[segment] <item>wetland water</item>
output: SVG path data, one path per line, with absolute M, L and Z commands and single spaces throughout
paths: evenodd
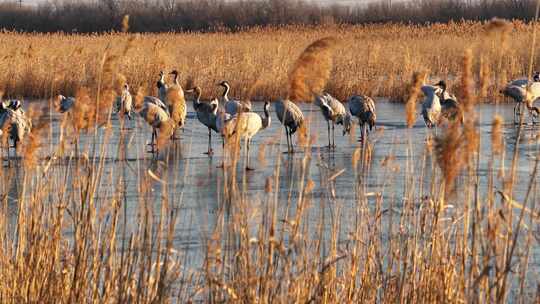
M 181 141 L 169 148 L 173 155 L 167 161 L 162 157 L 156 161 L 146 152 L 151 130 L 138 115 L 134 120 L 126 121 L 125 129 L 127 148 L 125 166 L 119 166 L 118 149 L 120 122 L 114 115 L 112 123 L 111 135 L 104 150 L 105 164 L 102 181 L 102 191 L 98 191 L 98 195 L 105 203 L 115 180 L 114 175 L 123 175 L 125 180 L 126 204 L 128 230 L 137 228 L 137 214 L 139 206 L 140 176 L 151 169 L 166 185 L 157 182 L 150 191 L 156 206 L 161 205 L 161 192 L 166 190 L 179 215 L 174 236 L 174 246 L 176 251 L 185 253 L 187 267 L 199 268 L 203 264 L 205 243 L 217 223 L 216 217 L 223 197 L 223 170 L 218 167 L 222 158 L 221 139 L 216 133 L 212 133 L 214 153 L 213 158 L 203 154 L 207 148 L 207 129 L 197 120 L 189 101 L 189 113 L 184 133 L 180 132 Z M 339 240 L 345 242 L 350 232 L 349 225 L 354 220 L 357 192 L 354 187 L 360 174 L 351 168 L 354 151 L 362 145 L 356 140 L 359 134 L 358 125 L 354 137 L 342 135 L 342 126 L 336 126 L 336 149 L 332 153 L 326 148 L 327 136 L 326 123 L 317 107 L 305 103 L 301 107 L 306 117 L 311 120 L 311 131 L 317 135 L 311 149 L 312 157 L 305 171 L 300 170 L 305 154 L 300 147 L 294 155 L 284 154 L 286 143 L 282 128 L 271 106 L 272 123 L 269 128 L 261 131 L 253 138 L 251 156 L 253 171 L 245 172 L 241 160 L 238 166 L 238 179 L 249 203 L 250 226 L 254 227 L 261 223 L 261 215 L 265 209 L 265 185 L 268 177 L 277 176 L 278 202 L 283 202 L 277 216 L 284 219 L 288 212 L 294 212 L 295 201 L 300 194 L 299 183 L 306 180 L 313 180 L 314 186 L 311 196 L 313 201 L 308 218 L 316 228 L 323 213 L 327 212 L 329 218 L 335 215 L 334 211 L 339 205 L 340 223 Z M 414 128 L 408 129 L 405 124 L 405 105 L 379 101 L 377 105 L 377 129 L 369 135 L 369 141 L 374 144 L 369 172 L 363 175 L 366 193 L 382 193 L 382 206 L 399 212 L 402 204 L 407 167 L 418 168 L 422 165 L 429 136 L 442 130 L 428 130 L 419 115 Z M 491 153 L 491 124 L 495 114 L 500 114 L 504 119 L 503 133 L 506 144 L 506 166 L 509 166 L 516 139 L 517 129 L 512 122 L 513 104 L 503 105 L 481 105 L 477 106 L 481 136 L 480 175 L 480 195 L 484 196 L 486 192 L 488 160 Z M 526 125 L 518 149 L 520 156 L 517 168 L 518 177 L 515 188 L 514 199 L 519 201 L 523 200 L 538 148 L 536 137 L 540 128 Z M 52 115 L 52 142 L 44 146 L 41 152 L 45 158 L 51 146 L 56 146 L 59 135 L 60 113 Z M 9 195 L 15 210 L 17 194 L 20 190 L 22 181 L 17 177 L 9 180 Z M 84 147 L 95 138 L 93 133 L 80 139 L 80 146 Z M 100 144 L 105 141 L 104 130 L 99 128 L 96 139 Z M 536 266 L 539 261 L 538 250 L 534 250 L 530 263 Z M 254 103 L 255 110 L 262 115 L 262 103 Z M 323 220 L 325 229 L 330 230 L 332 224 L 330 220 Z M 425 177 L 425 192 L 429 192 L 429 177 Z M 53 166 L 63 167 L 62 161 Z

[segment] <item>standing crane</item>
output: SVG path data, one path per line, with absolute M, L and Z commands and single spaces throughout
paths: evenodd
M 447 85 L 445 81 L 441 79 L 437 84 L 433 85 L 437 88 L 436 90 L 436 94 L 439 98 L 441 105 L 441 115 L 446 118 L 452 120 L 459 119 L 463 123 L 464 116 L 456 96 L 452 94 L 447 91 Z
M 344 126 L 343 134 L 347 134 L 350 130 L 350 126 L 351 118 L 349 114 L 341 102 L 329 94 L 325 92 L 323 95 L 319 95 L 315 97 L 315 105 L 319 106 L 324 117 L 327 123 L 328 135 L 329 149 L 336 149 L 335 140 L 335 135 L 334 131 L 336 123 Z M 332 129 L 332 134 L 330 134 L 330 129 Z
M 286 100 L 280 99 L 276 101 L 275 100 L 274 105 L 277 117 L 285 129 L 287 140 L 287 145 L 288 149 L 287 153 L 294 153 L 294 150 L 292 140 L 292 136 L 297 130 L 303 126 L 304 120 L 304 116 L 302 112 L 298 106 L 289 100 L 285 99 Z
M 191 93 L 195 92 L 195 98 L 193 101 L 193 107 L 196 112 L 197 117 L 199 121 L 208 128 L 208 150 L 206 154 L 213 155 L 213 151 L 211 141 L 211 131 L 219 132 L 216 125 L 218 106 L 218 101 L 219 100 L 215 99 L 209 102 L 201 102 L 200 99 L 202 92 L 200 87 L 197 86 L 192 89 L 185 91 Z
M 244 139 L 246 148 L 246 170 L 250 171 L 253 170 L 249 165 L 249 155 L 251 140 L 260 130 L 265 129 L 270 125 L 271 121 L 269 113 L 269 103 L 265 101 L 264 108 L 264 117 L 262 117 L 258 114 L 253 112 L 237 113 L 239 114 L 228 119 L 218 119 L 218 128 L 226 140 L 234 136 L 239 136 L 240 139 Z
M 133 109 L 133 103 L 132 96 L 129 91 L 129 86 L 126 82 L 123 87 L 122 94 L 116 99 L 117 107 L 119 110 L 120 115 L 126 115 L 130 121 L 132 118 L 131 113 Z
M 221 101 L 225 109 L 225 111 L 231 115 L 235 115 L 241 112 L 251 112 L 251 101 L 241 101 L 233 99 L 230 99 L 228 95 L 230 91 L 230 85 L 227 81 L 223 81 L 217 85 L 224 87 L 224 91 L 222 95 Z
M 164 71 L 160 71 L 159 77 L 160 77 L 158 81 L 157 82 L 158 98 L 162 101 L 167 104 L 167 94 L 168 86 L 165 81 L 165 73 Z
M 422 104 L 422 114 L 425 123 L 428 128 L 432 128 L 436 126 L 439 122 L 441 114 L 441 105 L 440 100 L 436 93 L 437 87 L 429 85 L 425 85 L 421 87 L 421 89 L 425 96 L 425 98 Z
M 513 99 L 516 103 L 514 110 L 514 123 L 517 124 L 520 120 L 521 110 L 524 103 L 527 108 L 530 115 L 534 120 L 540 114 L 540 110 L 538 107 L 534 106 L 534 102 L 540 97 L 540 73 L 536 72 L 533 78 L 533 81 L 531 82 L 526 78 L 522 78 L 514 80 L 507 84 L 500 92 L 504 95 Z
M 26 134 L 30 133 L 32 126 L 31 120 L 27 117 L 22 107 L 22 103 L 18 100 L 13 100 L 6 102 L 0 102 L 0 130 L 8 130 L 8 140 L 11 140 L 14 145 L 10 146 L 8 141 L 8 159 L 10 156 L 10 147 L 13 147 L 16 155 L 17 146 L 19 142 L 22 142 Z
M 161 107 L 155 103 L 155 99 L 160 100 L 151 96 L 146 96 L 143 100 L 141 104 L 136 104 L 134 109 L 152 128 L 151 149 L 151 153 L 155 153 L 159 154 L 159 146 L 156 150 L 156 140 L 159 138 L 169 138 L 172 134 L 174 130 L 174 123 L 167 112 Z
M 376 121 L 376 112 L 375 103 L 373 99 L 365 95 L 352 95 L 348 100 L 348 104 L 350 113 L 354 116 L 358 118 L 361 132 L 361 140 L 363 141 L 367 133 L 367 126 L 369 126 L 369 130 L 370 132 L 375 125 Z
M 179 73 L 177 70 L 173 70 L 170 74 L 174 76 L 174 80 L 172 85 L 167 88 L 167 100 L 166 104 L 168 105 L 169 109 L 170 117 L 174 122 L 175 128 L 183 128 L 186 118 L 187 114 L 187 110 L 185 101 L 184 92 L 179 82 Z

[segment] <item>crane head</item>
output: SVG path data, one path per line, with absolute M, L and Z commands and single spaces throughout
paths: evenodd
M 444 80 L 440 80 L 437 84 L 434 85 L 437 86 L 438 86 L 443 89 L 444 92 L 447 89 L 447 85 L 445 81 Z
M 202 94 L 202 91 L 200 87 L 198 86 L 196 86 L 190 89 L 185 90 L 186 93 L 194 93 L 199 96 Z
M 226 81 L 221 81 L 223 82 L 218 83 L 218 85 L 224 87 L 228 87 L 229 85 L 230 84 Z

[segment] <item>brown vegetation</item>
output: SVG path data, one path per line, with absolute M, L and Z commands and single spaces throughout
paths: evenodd
M 58 91 L 77 92 L 79 108 L 73 108 L 73 140 L 85 135 L 89 144 L 73 153 L 64 154 L 45 147 L 37 159 L 38 135 L 53 144 L 52 134 L 33 133 L 23 158 L 28 166 L 19 166 L 18 159 L 8 160 L 10 167 L 0 166 L 0 297 L 5 302 L 75 303 L 98 302 L 139 303 L 179 302 L 240 303 L 405 303 L 478 303 L 531 302 L 538 299 L 537 282 L 531 260 L 537 248 L 538 195 L 536 177 L 540 156 L 532 159 L 528 180 L 522 180 L 528 189 L 521 203 L 513 197 L 521 129 L 519 126 L 511 167 L 506 168 L 500 118 L 494 120 L 491 155 L 480 155 L 476 109 L 478 96 L 486 82 L 477 85 L 476 79 L 487 77 L 476 62 L 480 51 L 490 65 L 502 64 L 510 77 L 527 69 L 526 51 L 518 47 L 530 37 L 530 26 L 514 23 L 513 48 L 501 53 L 497 42 L 482 37 L 483 26 L 476 23 L 428 26 L 380 26 L 321 29 L 276 29 L 235 34 L 127 35 L 82 36 L 2 34 L 2 53 L 12 61 L 2 60 L 0 81 L 7 93 L 54 97 Z M 413 129 L 409 129 L 407 156 L 400 164 L 387 146 L 377 150 L 378 140 L 367 140 L 354 151 L 349 164 L 332 164 L 306 139 L 304 152 L 294 157 L 282 157 L 280 139 L 274 137 L 258 153 L 262 164 L 266 155 L 273 155 L 276 164 L 255 196 L 249 188 L 246 174 L 239 176 L 235 167 L 225 167 L 217 178 L 214 221 L 196 249 L 201 262 L 190 257 L 190 249 L 174 243 L 179 223 L 191 230 L 184 194 L 191 159 L 180 159 L 173 144 L 159 161 L 127 160 L 125 150 L 147 148 L 124 128 L 99 130 L 96 126 L 110 123 L 112 101 L 121 78 L 114 72 L 119 70 L 138 91 L 134 103 L 140 107 L 146 88 L 153 88 L 158 70 L 179 67 L 198 84 L 215 90 L 215 79 L 227 79 L 245 95 L 255 75 L 263 75 L 265 82 L 254 94 L 261 97 L 285 96 L 291 68 L 300 52 L 315 39 L 333 34 L 340 42 L 328 88 L 342 96 L 356 91 L 385 96 L 408 90 L 413 93 L 408 104 L 411 112 L 424 74 L 414 72 L 429 69 L 431 75 L 460 76 L 460 96 L 464 96 L 465 123 L 455 122 L 437 138 L 435 151 L 429 146 L 417 156 L 412 147 Z M 337 194 L 339 176 L 350 169 L 355 181 L 347 185 L 354 198 L 344 199 Z M 384 153 L 380 182 L 369 183 L 374 153 Z M 240 157 L 238 142 L 230 143 L 228 164 L 236 164 Z M 314 81 L 301 92 L 319 90 L 326 81 Z M 479 190 L 479 178 L 490 179 L 484 197 Z M 317 184 L 311 177 L 310 168 L 316 166 L 321 177 Z M 37 124 L 48 118 L 43 112 L 32 114 Z M 405 180 L 397 186 L 396 175 L 403 169 Z M 108 149 L 117 154 L 112 162 L 105 157 Z M 326 64 L 316 78 L 327 79 Z M 451 187 L 459 187 L 459 195 L 448 195 Z M 309 69 L 303 69 L 300 79 L 309 79 Z M 464 41 L 472 41 L 471 51 L 465 51 Z M 83 130 L 94 130 L 94 137 L 84 134 Z M 120 140 L 110 141 L 114 131 Z M 406 82 L 414 78 L 413 88 Z M 489 157 L 488 164 L 479 157 Z
M 425 26 L 409 25 L 388 25 L 264 28 L 236 33 L 132 34 L 78 35 L 1 33 L 0 38 L 3 42 L 0 46 L 0 81 L 7 97 L 21 96 L 43 98 L 57 94 L 74 95 L 82 85 L 95 91 L 100 80 L 108 81 L 99 77 L 104 51 L 115 58 L 115 72 L 122 72 L 133 89 L 141 86 L 152 89 L 147 93 L 156 95 L 154 85 L 160 71 L 178 69 L 182 75 L 189 75 L 203 90 L 207 96 L 218 96 L 219 90 L 215 84 L 226 79 L 233 88 L 235 97 L 242 99 L 273 99 L 287 96 L 289 70 L 305 47 L 319 38 L 331 36 L 340 42 L 335 48 L 333 59 L 334 65 L 326 88 L 332 94 L 344 99 L 354 93 L 388 97 L 397 100 L 406 100 L 413 71 L 429 71 L 428 81 L 448 80 L 450 91 L 459 91 L 459 77 L 464 49 L 471 48 L 475 59 L 472 63 L 473 72 L 482 69 L 485 73 L 474 78 L 476 82 L 482 81 L 482 90 L 487 92 L 487 101 L 499 100 L 498 89 L 506 80 L 527 74 L 533 25 L 516 21 L 505 26 L 511 30 L 502 35 L 492 29 L 494 23 L 465 22 Z M 535 62 L 540 62 L 540 54 L 535 52 Z M 492 75 L 486 75 L 487 71 L 493 71 Z

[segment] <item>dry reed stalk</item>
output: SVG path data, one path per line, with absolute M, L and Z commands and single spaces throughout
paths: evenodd
M 493 120 L 492 125 L 491 143 L 492 149 L 494 155 L 499 155 L 503 152 L 504 146 L 503 137 L 502 133 L 503 119 L 500 115 L 496 115 Z
M 461 78 L 461 88 L 463 97 L 462 108 L 463 106 L 464 125 L 463 132 L 465 143 L 465 150 L 463 154 L 467 164 L 470 166 L 479 148 L 480 138 L 480 134 L 476 127 L 476 113 L 474 109 L 477 99 L 474 93 L 474 79 L 472 73 L 472 63 L 473 57 L 471 49 L 467 49 L 463 58 L 463 70 Z
M 488 97 L 488 91 L 490 84 L 490 66 L 488 61 L 485 56 L 481 56 L 480 59 L 480 86 L 479 97 L 484 98 Z
M 464 112 L 468 115 L 472 114 L 472 110 L 476 102 L 474 94 L 474 81 L 472 73 L 472 63 L 473 57 L 471 49 L 466 49 L 463 57 L 462 68 L 462 74 L 460 80 L 461 80 L 460 84 L 463 97 L 462 103 L 464 108 Z

